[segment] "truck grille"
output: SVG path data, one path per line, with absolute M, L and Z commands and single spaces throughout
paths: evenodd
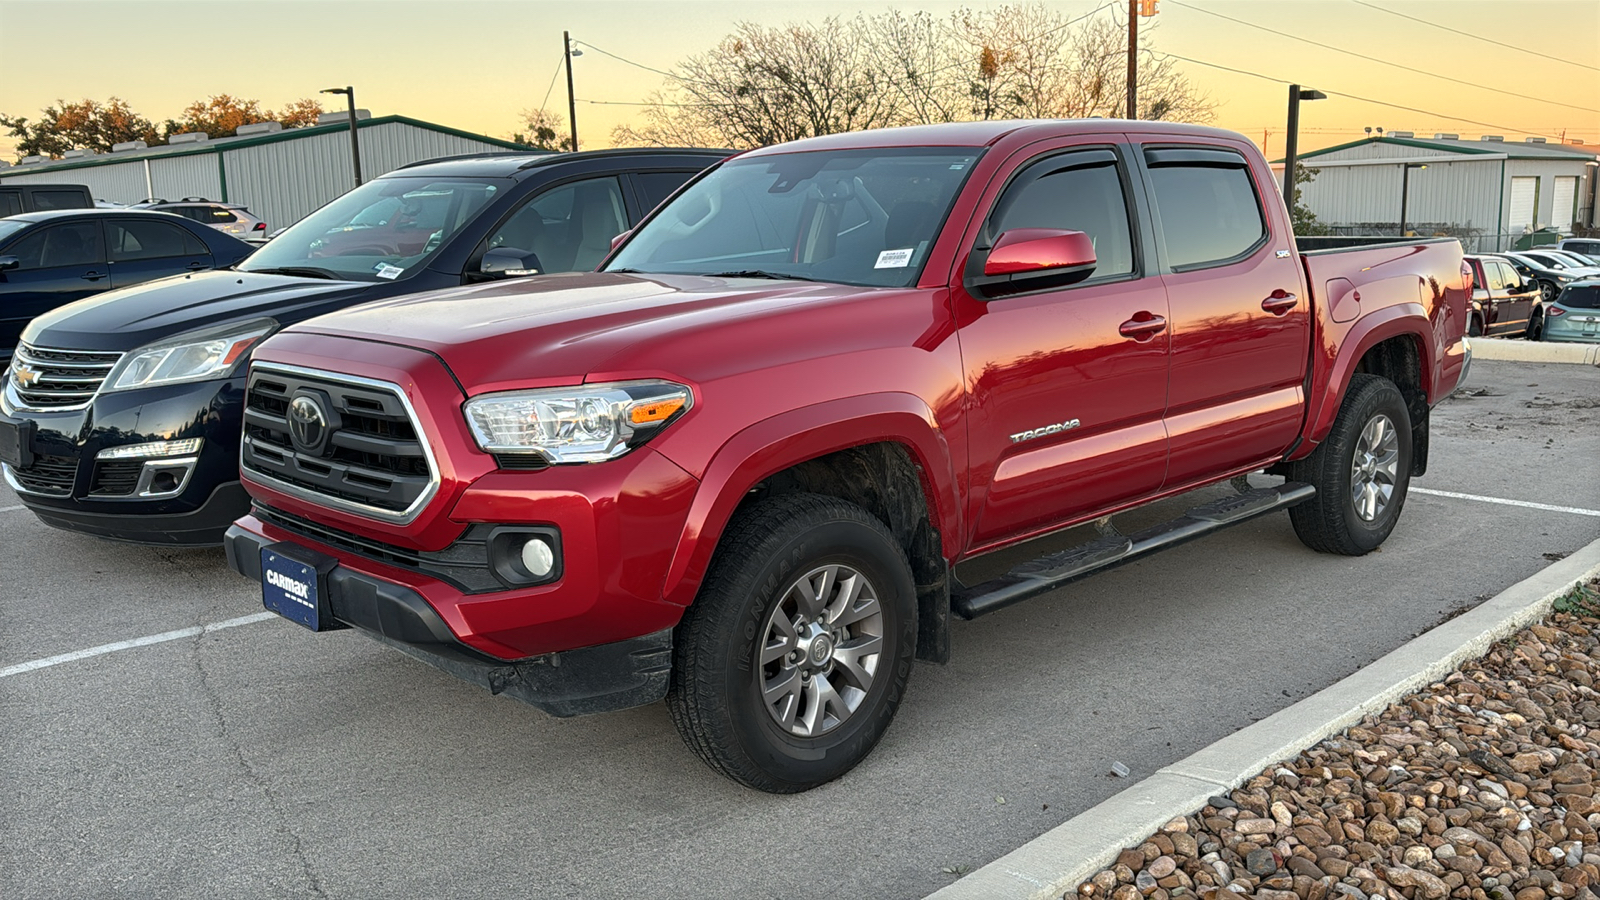
M 387 521 L 408 522 L 435 492 L 438 482 L 429 453 L 400 389 L 391 384 L 343 375 L 262 363 L 252 367 L 247 386 L 241 466 L 251 477 L 290 493 Z
M 32 466 L 9 469 L 18 486 L 30 493 L 51 496 L 69 496 L 73 489 L 77 465 L 76 458 L 66 457 L 35 455 Z
M 18 405 L 30 409 L 66 409 L 84 406 L 92 399 L 121 357 L 122 353 L 49 349 L 20 344 L 15 349 L 12 363 L 8 372 L 7 385 Z

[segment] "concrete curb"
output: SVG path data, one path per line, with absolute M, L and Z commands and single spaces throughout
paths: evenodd
M 1044 900 L 1059 898 L 1112 862 L 1123 848 L 1137 845 L 1173 818 L 1200 809 L 1208 797 L 1231 790 L 1271 766 L 1387 707 L 1399 698 L 1439 680 L 1465 662 L 1482 655 L 1491 644 L 1546 616 L 1555 600 L 1576 584 L 1600 575 L 1600 539 L 1549 566 L 1462 615 L 1437 626 L 1339 682 L 1225 738 L 1160 771 L 926 898 L 930 900 Z
M 1498 360 L 1587 364 L 1600 364 L 1600 344 L 1536 342 L 1479 337 L 1470 339 L 1474 360 Z

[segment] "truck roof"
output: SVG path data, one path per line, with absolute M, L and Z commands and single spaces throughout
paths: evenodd
M 909 126 L 830 135 L 805 139 L 750 151 L 744 156 L 752 156 L 805 151 L 929 146 L 988 147 L 1016 131 L 1038 131 L 1040 137 L 1080 133 L 1087 134 L 1108 132 L 1178 134 L 1239 139 L 1235 132 L 1211 127 L 1171 122 L 1096 118 L 1051 120 L 1045 119 L 997 120 Z

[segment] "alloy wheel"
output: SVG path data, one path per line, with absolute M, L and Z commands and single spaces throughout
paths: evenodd
M 1393 496 L 1398 476 L 1399 442 L 1394 424 L 1387 415 L 1379 414 L 1370 419 L 1362 431 L 1352 461 L 1350 487 L 1352 504 L 1358 517 L 1367 522 L 1375 521 L 1388 506 Z
M 832 564 L 815 568 L 795 581 L 785 592 L 769 616 L 759 651 L 759 676 L 763 702 L 775 724 L 794 736 L 813 738 L 836 729 L 858 710 L 876 680 L 884 643 L 884 615 L 877 591 L 862 572 L 848 565 Z

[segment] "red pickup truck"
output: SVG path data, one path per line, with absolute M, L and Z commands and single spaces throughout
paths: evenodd
M 1272 174 L 1250 141 L 1232 132 L 1164 123 L 1094 120 L 955 124 L 831 136 L 746 152 L 690 183 L 617 244 L 600 271 L 481 285 L 377 302 L 290 326 L 257 349 L 248 382 L 242 472 L 255 506 L 226 536 L 231 566 L 262 583 L 266 606 L 315 630 L 353 626 L 435 666 L 560 716 L 666 701 L 687 744 L 716 770 L 762 791 L 797 792 L 838 777 L 870 753 L 902 701 L 914 659 L 945 660 L 952 612 L 971 618 L 1210 531 L 1286 507 L 1301 540 L 1317 550 L 1360 556 L 1393 530 L 1411 478 L 1426 471 L 1429 410 L 1465 375 L 1468 280 L 1457 241 L 1437 239 L 1300 255 Z M 1037 558 L 988 583 L 959 584 L 956 563 L 1091 520 L 1101 535 L 1086 545 Z M 1231 480 L 1237 490 L 1160 525 L 1123 535 L 1108 517 L 1162 498 Z M 1263 470 L 1285 481 L 1253 488 L 1241 476 Z

